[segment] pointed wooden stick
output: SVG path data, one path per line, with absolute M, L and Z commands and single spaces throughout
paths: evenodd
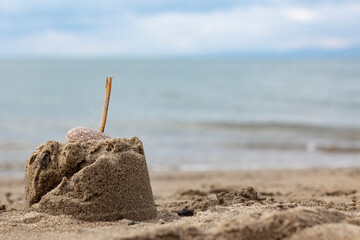
M 99 130 L 99 131 L 104 132 L 105 127 L 106 123 L 107 116 L 109 103 L 111 91 L 112 79 L 112 77 L 111 76 L 109 81 L 107 76 L 106 81 L 105 93 L 103 109 L 102 114 Z

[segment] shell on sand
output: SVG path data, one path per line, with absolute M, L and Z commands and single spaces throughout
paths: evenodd
M 25 198 L 28 206 L 37 211 L 57 215 L 65 214 L 74 216 L 76 218 L 89 221 L 113 221 L 125 218 L 138 221 L 155 218 L 157 214 L 152 192 L 149 175 L 142 143 L 137 137 L 127 138 L 113 138 L 102 140 L 71 143 L 61 143 L 54 141 L 49 141 L 38 147 L 36 151 L 29 157 L 25 169 Z
M 108 135 L 102 132 L 101 131 L 86 127 L 77 127 L 68 131 L 65 138 L 66 143 L 75 142 L 85 142 L 91 140 L 101 140 L 110 138 Z

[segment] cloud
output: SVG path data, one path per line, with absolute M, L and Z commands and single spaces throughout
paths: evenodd
M 339 38 L 322 37 L 318 38 L 305 38 L 298 40 L 293 41 L 286 46 L 291 49 L 312 49 L 317 48 L 333 50 L 338 50 L 343 49 L 350 48 L 357 45 L 360 41 L 360 39 L 358 39 L 352 42 L 346 39 L 338 37 Z
M 316 20 L 316 16 L 314 12 L 310 9 L 302 8 L 290 8 L 292 9 L 288 9 L 285 11 L 285 15 L 289 17 L 291 19 L 302 22 L 314 22 L 312 21 Z
M 161 7 L 164 1 L 136 1 L 130 4 L 122 1 L 106 1 L 101 5 L 96 1 L 67 1 L 51 3 L 40 1 L 0 1 L 0 7 L 4 14 L 0 14 L 0 34 L 4 37 L 0 38 L 0 51 L 2 56 L 25 56 L 30 55 L 57 56 L 132 56 L 176 55 L 257 52 L 261 51 L 274 52 L 296 51 L 303 49 L 343 49 L 360 47 L 360 13 L 360 4 L 352 1 L 338 2 L 321 2 L 317 3 L 309 2 L 301 5 L 297 5 L 291 1 L 286 4 L 275 1 L 262 1 L 237 6 L 236 1 L 225 1 L 223 6 L 220 1 L 216 1 L 210 6 L 206 5 L 208 1 L 200 1 L 202 5 L 191 6 L 178 2 L 178 7 L 174 6 Z

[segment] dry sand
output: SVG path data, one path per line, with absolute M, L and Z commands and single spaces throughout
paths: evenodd
M 6 209 L 0 211 L 0 239 L 161 239 L 289 239 L 293 240 L 304 239 L 360 239 L 360 169 L 314 169 L 312 170 L 271 170 L 220 172 L 164 173 L 150 173 L 154 196 L 158 211 L 158 215 L 156 219 L 140 222 L 125 220 L 109 222 L 87 222 L 64 215 L 56 216 L 25 210 L 24 191 L 24 179 L 0 178 L 0 210 L 4 204 Z M 179 217 L 176 212 L 184 207 L 195 208 L 195 215 L 190 217 Z

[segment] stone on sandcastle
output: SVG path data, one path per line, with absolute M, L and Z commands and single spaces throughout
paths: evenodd
M 101 140 L 92 140 L 81 142 L 69 142 L 64 144 L 54 141 L 49 141 L 38 147 L 36 151 L 30 156 L 26 164 L 25 173 L 26 189 L 26 203 L 34 210 L 51 214 L 67 214 L 79 219 L 90 221 L 112 221 L 122 219 L 127 219 L 139 221 L 155 218 L 157 213 L 152 193 L 142 142 L 137 137 L 127 138 L 108 138 Z
M 101 140 L 110 138 L 108 135 L 101 131 L 86 127 L 77 127 L 68 131 L 65 138 L 66 143 L 73 142 L 85 142 L 91 140 Z

